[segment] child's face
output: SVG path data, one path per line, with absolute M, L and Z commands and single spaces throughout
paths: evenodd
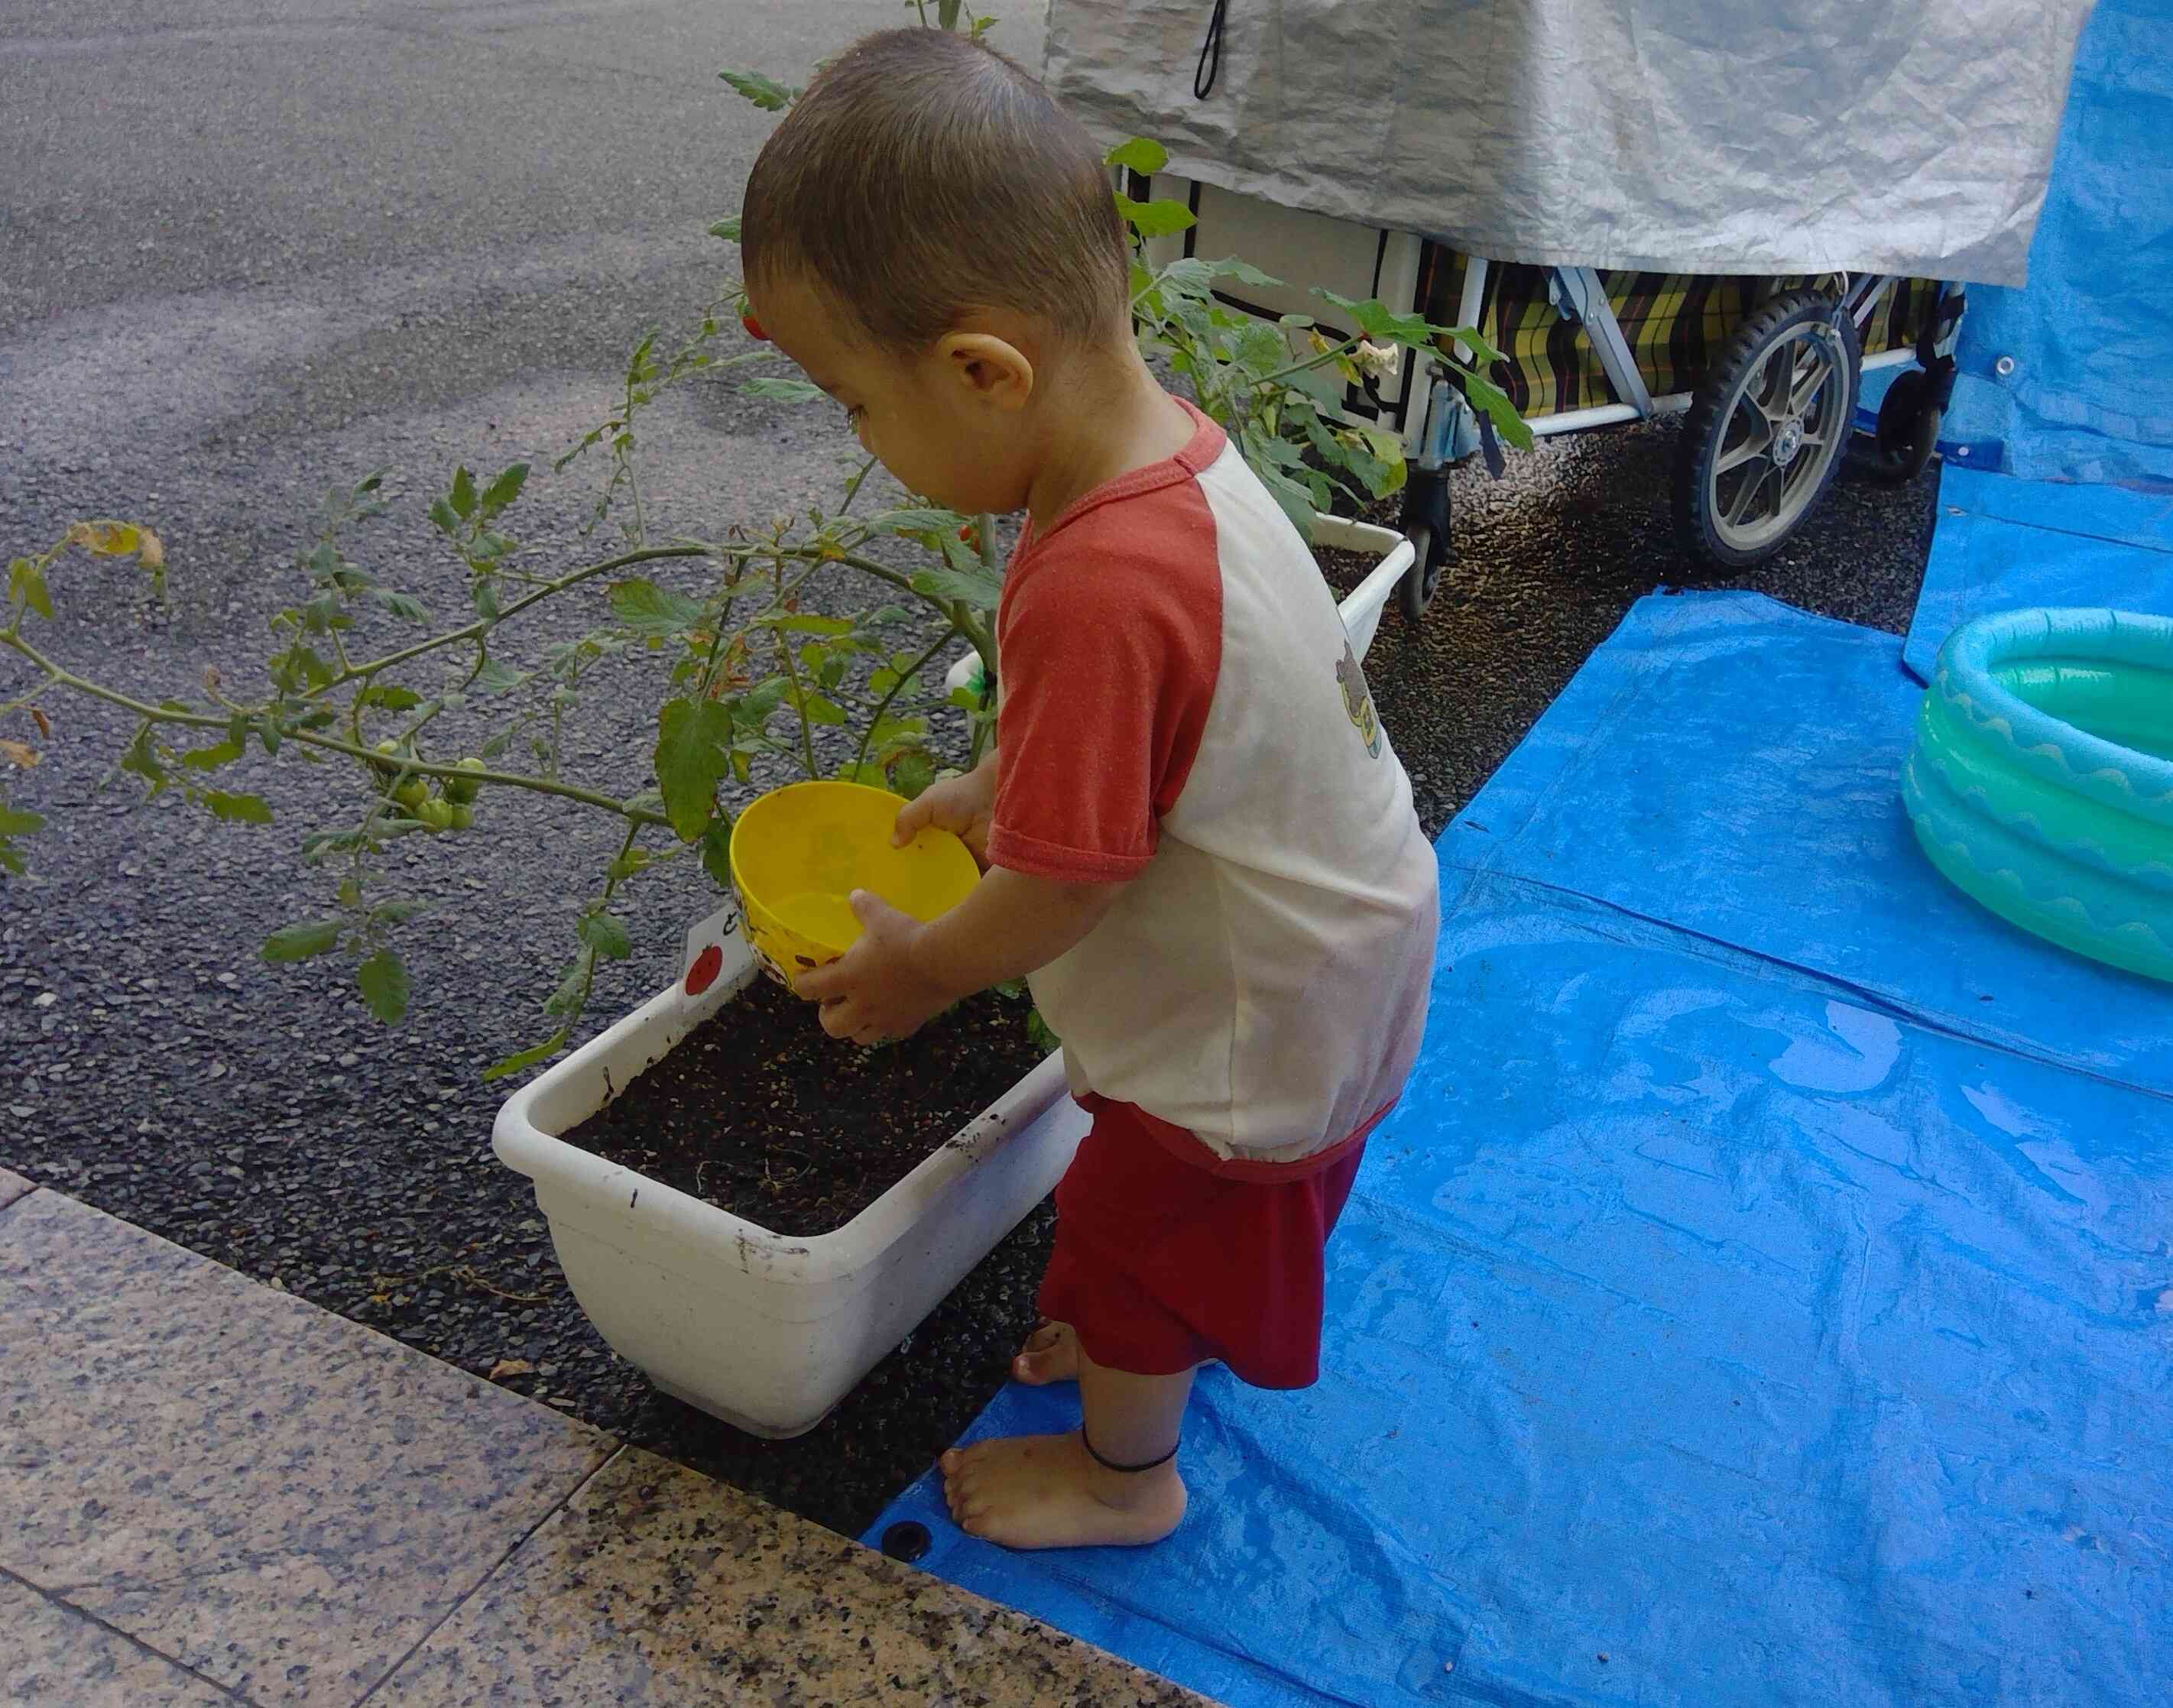
M 1034 465 L 1027 406 L 1034 383 L 1032 365 L 1014 345 L 990 334 L 967 331 L 947 334 L 927 352 L 896 353 L 874 346 L 822 293 L 798 281 L 769 281 L 751 306 L 763 331 L 815 384 L 844 407 L 863 446 L 909 491 L 958 512 L 1006 512 L 1024 507 Z

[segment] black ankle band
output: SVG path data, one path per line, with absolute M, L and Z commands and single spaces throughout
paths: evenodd
M 1117 1474 L 1135 1474 L 1154 1469 L 1173 1459 L 1178 1451 L 1178 1445 L 1173 1445 L 1168 1452 L 1151 1460 L 1135 1464 L 1119 1463 L 1108 1458 L 1094 1447 L 1082 1424 L 1079 1432 L 1082 1446 L 1092 1459 L 1103 1468 Z

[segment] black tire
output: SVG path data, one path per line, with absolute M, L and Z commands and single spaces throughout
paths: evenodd
M 1928 464 L 1934 451 L 1944 415 L 1934 401 L 1929 376 L 1922 369 L 1910 369 L 1895 375 L 1880 404 L 1874 434 L 1858 437 L 1850 449 L 1851 465 L 1879 483 L 1900 485 L 1914 480 Z
M 1674 515 L 1685 549 L 1725 568 L 1761 563 L 1780 549 L 1831 485 L 1852 434 L 1862 357 L 1856 328 L 1842 304 L 1818 292 L 1797 289 L 1772 299 L 1744 323 L 1724 348 L 1689 410 L 1674 477 Z
M 1421 621 L 1433 600 L 1453 557 L 1448 485 L 1445 474 L 1431 477 L 1415 476 L 1406 494 L 1400 525 L 1416 549 L 1413 564 L 1398 585 L 1398 599 L 1406 620 L 1414 624 Z

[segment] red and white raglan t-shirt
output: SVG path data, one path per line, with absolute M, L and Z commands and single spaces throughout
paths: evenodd
M 1125 881 L 1124 894 L 1085 940 L 1029 980 L 1037 1005 L 1062 1039 L 1074 1092 L 1137 1107 L 1220 1172 L 1267 1177 L 1304 1172 L 1357 1141 L 1402 1091 L 1425 1026 L 1438 912 L 1437 867 L 1329 591 L 1306 543 L 1217 426 L 1194 410 L 1195 434 L 1178 455 L 1107 482 L 1017 546 L 998 615 L 998 784 L 988 853 L 995 865 L 1065 881 Z

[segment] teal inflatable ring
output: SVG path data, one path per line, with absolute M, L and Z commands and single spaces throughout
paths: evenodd
M 1984 906 L 2017 925 L 2084 956 L 2156 978 L 2173 980 L 2173 618 L 2099 610 L 2034 610 L 1979 617 L 1955 631 L 1943 649 L 1903 773 L 1903 796 L 1921 847 L 1944 876 Z

